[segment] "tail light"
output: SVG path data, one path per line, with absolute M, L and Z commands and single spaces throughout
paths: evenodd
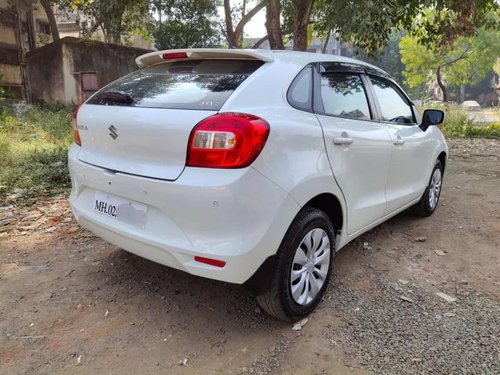
M 198 123 L 191 133 L 189 140 L 188 147 L 187 166 L 195 167 L 218 168 L 241 168 L 246 167 L 254 161 L 262 150 L 267 140 L 270 128 L 266 121 L 256 116 L 242 113 L 222 113 L 209 117 Z
M 74 138 L 74 143 L 80 146 L 81 146 L 81 141 L 77 125 L 77 116 L 80 106 L 78 106 L 74 112 L 73 115 L 72 125 Z

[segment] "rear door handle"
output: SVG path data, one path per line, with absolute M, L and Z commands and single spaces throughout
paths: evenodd
M 396 140 L 392 143 L 395 145 L 403 145 L 405 142 L 401 136 L 397 135 Z
M 344 136 L 340 137 L 334 137 L 333 139 L 333 143 L 336 145 L 348 145 L 352 143 L 353 143 L 353 139 L 347 136 Z

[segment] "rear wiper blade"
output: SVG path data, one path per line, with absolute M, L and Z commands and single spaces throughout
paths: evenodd
M 128 93 L 121 91 L 106 91 L 98 94 L 97 100 L 103 104 L 115 104 L 119 105 L 130 106 L 134 104 L 134 100 Z

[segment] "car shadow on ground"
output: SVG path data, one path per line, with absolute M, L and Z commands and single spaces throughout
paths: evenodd
M 114 300 L 127 300 L 131 303 L 137 302 L 151 313 L 152 319 L 163 323 L 167 321 L 171 325 L 182 326 L 189 322 L 191 331 L 204 331 L 208 326 L 213 327 L 237 326 L 240 331 L 254 330 L 257 326 L 267 328 L 284 324 L 268 316 L 261 311 L 252 295 L 241 286 L 195 276 L 153 262 L 117 248 L 102 261 L 102 269 L 100 273 L 103 278 L 99 283 L 104 284 L 108 293 L 116 293 Z
M 99 260 L 100 266 L 99 272 L 92 277 L 92 283 L 101 285 L 98 290 L 116 294 L 114 301 L 122 300 L 137 301 L 150 308 L 158 310 L 157 318 L 164 321 L 166 319 L 174 323 L 175 319 L 181 322 L 196 318 L 200 329 L 206 324 L 224 326 L 231 320 L 242 329 L 246 328 L 282 326 L 287 325 L 262 313 L 253 296 L 241 286 L 199 277 L 155 263 L 112 246 L 112 250 L 107 257 Z M 329 283 L 342 282 L 346 275 L 372 261 L 373 254 L 362 247 L 363 241 L 370 241 L 381 233 L 385 235 L 393 229 L 412 225 L 418 218 L 408 213 L 404 212 L 381 226 L 373 229 L 349 244 L 337 254 L 335 277 Z

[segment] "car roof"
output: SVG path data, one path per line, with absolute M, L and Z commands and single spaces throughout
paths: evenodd
M 336 62 L 356 64 L 360 65 L 369 66 L 375 68 L 377 67 L 356 59 L 347 57 L 329 54 L 318 53 L 312 52 L 292 51 L 288 50 L 274 50 L 270 51 L 276 59 L 287 61 L 292 61 L 301 62 L 305 64 L 312 62 Z
M 265 62 L 277 61 L 290 62 L 304 66 L 311 63 L 318 62 L 330 62 L 351 65 L 362 66 L 372 71 L 382 75 L 389 76 L 386 72 L 375 66 L 365 62 L 355 59 L 336 55 L 297 51 L 283 50 L 251 49 L 231 49 L 209 48 L 190 48 L 186 49 L 180 49 L 156 51 L 137 57 L 136 62 L 140 68 L 164 62 L 167 60 L 171 61 L 179 59 L 230 59 L 253 60 L 259 60 Z M 186 56 L 176 58 L 180 54 Z

